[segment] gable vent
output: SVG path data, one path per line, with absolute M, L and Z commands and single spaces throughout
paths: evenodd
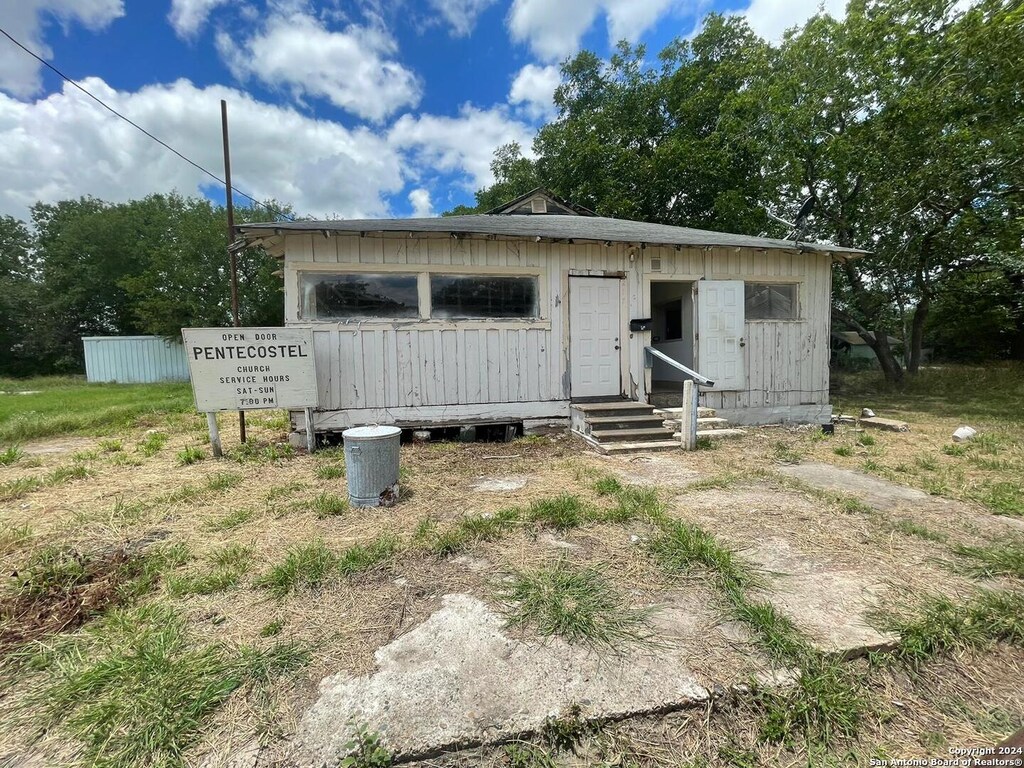
M 662 260 L 660 256 L 650 257 L 650 270 L 653 272 L 660 272 L 662 268 Z
M 531 212 L 535 214 L 542 214 L 547 213 L 547 201 L 543 198 L 533 198 L 531 201 Z

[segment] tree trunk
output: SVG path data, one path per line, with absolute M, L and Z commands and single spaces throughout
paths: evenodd
M 904 380 L 904 371 L 896 359 L 888 342 L 888 334 L 883 331 L 879 332 L 871 332 L 849 314 L 834 308 L 832 313 L 841 321 L 854 329 L 875 353 L 886 381 L 900 386 Z
M 1010 309 L 1014 318 L 1014 328 L 1010 343 L 1010 356 L 1012 360 L 1024 361 L 1024 273 L 1008 273 L 1006 277 L 1015 290 L 1016 299 Z
M 904 351 L 907 363 L 907 372 L 915 376 L 920 368 L 924 328 L 929 314 L 931 298 L 925 293 L 918 303 L 913 316 L 911 327 L 911 335 L 909 341 L 905 338 L 904 343 Z

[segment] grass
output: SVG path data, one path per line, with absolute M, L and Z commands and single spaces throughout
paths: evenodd
M 564 532 L 581 526 L 591 518 L 592 510 L 579 497 L 566 493 L 553 498 L 543 499 L 533 502 L 525 511 L 524 518 L 528 521 L 543 527 L 553 529 Z
M 1005 591 L 981 591 L 974 599 L 960 605 L 943 596 L 935 595 L 924 598 L 914 615 L 898 617 L 886 617 L 887 628 L 900 634 L 901 640 L 897 653 L 898 658 L 916 667 L 940 654 L 984 647 L 1000 640 L 1024 648 L 1024 594 Z
M 205 595 L 227 590 L 237 585 L 248 571 L 253 552 L 252 548 L 234 542 L 214 551 L 206 558 L 210 566 L 202 570 L 189 574 L 170 576 L 167 581 L 168 593 L 175 597 L 196 594 Z
M 953 549 L 954 554 L 970 562 L 963 566 L 963 570 L 976 577 L 987 578 L 998 576 L 1008 576 L 1024 580 L 1024 539 L 986 547 L 956 545 Z
M 325 480 L 330 480 L 339 479 L 345 476 L 345 466 L 333 463 L 323 463 L 316 467 L 315 471 L 315 475 L 318 479 Z
M 24 456 L 24 452 L 18 445 L 11 445 L 0 452 L 0 466 L 8 466 L 18 463 Z
M 256 514 L 254 510 L 247 508 L 234 510 L 225 515 L 217 520 L 211 522 L 206 526 L 207 530 L 216 531 L 227 531 L 240 526 L 250 521 L 255 518 Z
M 740 561 L 730 550 L 718 543 L 712 535 L 696 525 L 679 521 L 665 521 L 662 525 L 662 533 L 649 543 L 649 552 L 664 570 L 674 574 L 686 574 L 699 567 L 710 571 L 714 579 L 725 595 L 741 595 L 746 589 L 760 586 L 760 581 L 747 566 Z
M 155 604 L 132 609 L 118 609 L 37 661 L 45 670 L 27 699 L 35 708 L 39 728 L 58 728 L 81 743 L 84 758 L 92 765 L 113 768 L 182 764 L 185 751 L 195 742 L 209 718 L 235 691 L 246 685 L 259 686 L 308 662 L 308 655 L 295 645 L 280 645 L 265 651 L 192 642 L 182 618 L 168 607 Z
M 893 529 L 903 534 L 938 543 L 944 543 L 949 540 L 947 535 L 916 522 L 908 518 L 900 518 L 893 523 Z
M 544 637 L 557 636 L 572 644 L 580 644 L 602 649 L 617 650 L 625 643 L 650 642 L 651 632 L 649 621 L 652 609 L 638 609 L 629 607 L 623 595 L 613 588 L 600 569 L 592 568 L 575 568 L 562 559 L 553 566 L 515 573 L 510 582 L 501 588 L 499 596 L 503 603 L 508 627 L 529 627 Z
M 167 434 L 157 431 L 151 431 L 145 435 L 138 445 L 137 450 L 141 453 L 148 457 L 155 456 L 166 444 L 169 438 Z
M 318 539 L 312 542 L 289 549 L 283 561 L 272 567 L 256 580 L 256 586 L 267 589 L 277 598 L 303 590 L 317 589 L 346 576 L 350 576 L 370 569 L 389 560 L 399 551 L 398 537 L 390 533 L 383 533 L 367 544 L 356 544 L 344 550 L 340 555 L 329 549 L 323 541 Z
M 0 442 L 21 442 L 66 434 L 101 435 L 133 427 L 140 419 L 190 410 L 193 406 L 189 383 L 133 385 L 91 384 L 75 378 L 46 377 L 22 380 L 0 379 L 0 391 L 13 392 L 39 390 L 31 394 L 0 398 Z
M 513 506 L 491 514 L 469 515 L 462 518 L 452 527 L 440 531 L 437 522 L 433 517 L 426 517 L 418 523 L 412 538 L 414 546 L 424 549 L 439 557 L 445 557 L 466 550 L 474 543 L 498 539 L 507 531 L 521 523 L 521 511 Z
M 11 501 L 21 498 L 30 493 L 49 487 L 59 486 L 71 481 L 89 478 L 93 473 L 85 464 L 75 463 L 69 466 L 61 466 L 42 476 L 28 476 L 0 483 L 0 501 Z
M 293 458 L 296 450 L 289 444 L 272 442 L 264 443 L 251 439 L 240 445 L 230 453 L 230 456 L 240 463 L 272 463 Z
M 322 519 L 330 517 L 344 515 L 349 509 L 349 504 L 348 499 L 331 493 L 323 493 L 314 498 L 312 502 L 312 508 L 317 518 Z
M 179 465 L 186 466 L 194 464 L 202 460 L 207 456 L 201 448 L 193 446 L 187 446 L 177 453 L 176 457 Z
M 636 519 L 651 519 L 656 518 L 663 514 L 664 507 L 655 489 L 630 486 L 620 488 L 616 494 L 616 506 L 604 514 L 604 519 L 609 522 L 624 523 Z
M 33 530 L 29 524 L 24 524 L 19 526 L 10 525 L 0 528 L 0 556 L 10 553 L 26 544 L 33 537 Z

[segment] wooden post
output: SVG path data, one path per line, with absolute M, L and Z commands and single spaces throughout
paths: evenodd
M 234 327 L 240 327 L 239 299 L 238 290 L 237 263 L 237 254 L 232 247 L 235 235 L 233 197 L 231 179 L 231 171 L 228 128 L 227 105 L 225 100 L 221 100 L 222 130 L 226 193 L 226 203 L 228 248 L 232 315 Z M 247 439 L 246 432 L 245 411 L 239 411 L 239 422 L 240 442 L 245 443 Z
M 216 415 L 212 412 L 207 412 L 207 418 L 210 440 L 213 456 L 220 459 L 223 455 Z
M 305 411 L 305 415 L 306 443 L 307 451 L 311 454 L 315 452 L 315 441 L 314 418 L 313 408 L 308 407 L 304 409 Z
M 680 423 L 681 441 L 684 450 L 696 450 L 696 426 L 697 408 L 696 387 L 692 380 L 687 379 L 683 385 L 682 410 Z

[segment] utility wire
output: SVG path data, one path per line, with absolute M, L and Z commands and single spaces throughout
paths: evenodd
M 20 42 L 0 26 L 0 33 L 18 47 L 104 108 L 180 158 L 216 181 L 222 186 L 227 187 L 226 181 L 188 157 L 94 95 L 77 82 Z M 231 190 L 255 204 L 290 221 L 295 221 L 294 217 L 285 212 L 266 203 L 260 201 L 232 185 Z

